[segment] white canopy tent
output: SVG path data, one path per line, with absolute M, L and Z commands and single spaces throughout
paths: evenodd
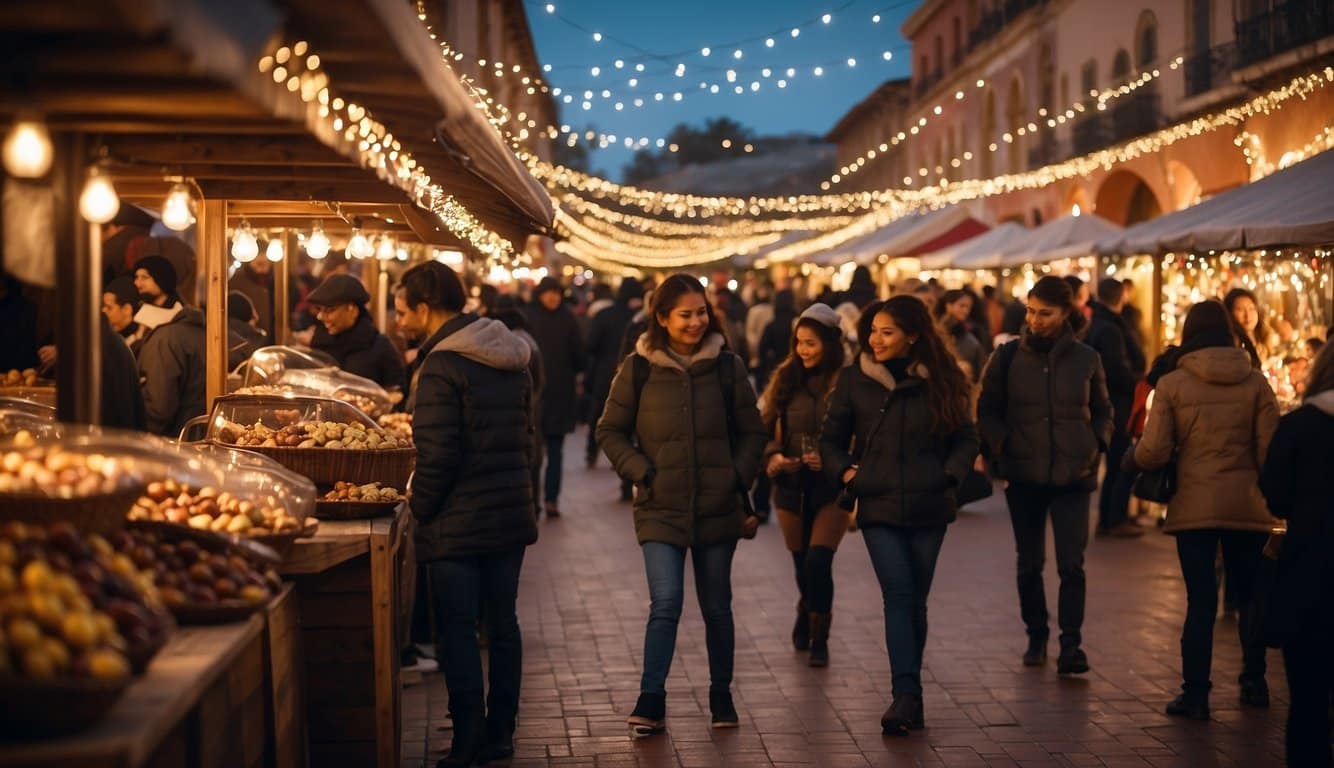
M 902 217 L 873 232 L 853 239 L 815 256 L 814 262 L 826 266 L 837 265 L 853 261 L 862 264 L 869 264 L 882 254 L 894 255 L 907 253 L 943 235 L 972 218 L 967 208 L 960 205 L 952 205 L 938 210 Z
M 1334 243 L 1334 195 L 1330 194 L 1334 176 L 1334 151 L 1327 151 L 1259 180 L 1220 194 L 1188 208 L 1156 218 L 1099 241 L 1098 252 L 1106 254 L 1164 253 L 1174 251 L 1206 252 L 1212 250 L 1232 250 L 1298 246 L 1326 246 Z
M 984 233 L 946 248 L 938 250 L 920 257 L 922 270 L 931 270 L 948 268 L 967 269 L 984 269 L 999 268 L 1001 258 L 1007 248 L 1028 235 L 1029 229 L 1014 222 L 1004 222 Z
M 1025 237 L 1008 248 L 1002 257 L 1002 266 L 1020 266 L 1024 264 L 1043 264 L 1062 259 L 1096 254 L 1097 243 L 1121 233 L 1124 228 L 1095 215 L 1075 215 L 1071 214 L 1055 219 L 1029 231 Z

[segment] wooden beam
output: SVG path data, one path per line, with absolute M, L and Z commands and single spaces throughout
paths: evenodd
M 95 425 L 101 422 L 102 346 L 101 309 L 101 251 L 100 230 L 83 219 L 78 203 L 87 168 L 86 141 L 80 133 L 55 136 L 57 166 L 55 176 L 56 300 L 61 308 L 56 325 L 56 345 L 60 355 L 57 373 L 57 415 L 60 421 Z
M 198 208 L 199 258 L 205 279 L 206 365 L 206 409 L 211 411 L 214 399 L 226 393 L 228 366 L 227 274 L 229 257 L 226 233 L 227 200 L 206 198 Z
M 201 165 L 218 168 L 232 165 L 302 167 L 336 166 L 343 169 L 354 165 L 349 160 L 305 134 L 293 134 L 269 136 L 227 136 L 185 134 L 174 137 L 110 136 L 105 141 L 112 156 L 137 164 L 150 164 L 183 167 L 185 175 L 194 175 L 193 166 Z
M 380 181 L 294 184 L 289 181 L 259 180 L 225 180 L 201 179 L 198 184 L 206 197 L 284 200 L 335 200 L 345 202 L 372 203 L 403 203 L 407 199 L 404 193 Z

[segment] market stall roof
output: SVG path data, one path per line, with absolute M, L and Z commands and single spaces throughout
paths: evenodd
M 953 205 L 941 209 L 902 217 L 868 234 L 850 240 L 836 247 L 816 255 L 813 261 L 825 266 L 837 265 L 853 261 L 867 265 L 881 255 L 900 256 L 909 255 L 917 249 L 961 227 L 967 227 L 975 232 L 977 224 L 966 207 L 959 205 Z
M 1334 151 L 1327 151 L 1259 180 L 1217 195 L 1191 207 L 1144 222 L 1098 242 L 1098 251 L 1105 254 L 1162 253 L 1174 251 L 1206 252 L 1212 250 L 1326 246 L 1334 244 L 1334 198 L 1329 191 L 1334 176 Z
M 53 131 L 72 130 L 98 135 L 118 176 L 128 168 L 193 178 L 206 197 L 217 199 L 282 200 L 411 205 L 409 195 L 363 164 L 362 147 L 319 115 L 319 103 L 260 69 L 259 60 L 283 43 L 307 42 L 334 93 L 367 109 L 438 184 L 492 230 L 513 242 L 550 227 L 552 212 L 549 198 L 475 107 L 456 75 L 444 65 L 439 49 L 408 4 L 391 0 L 289 0 L 275 5 L 263 0 L 121 0 L 111 3 L 77 3 L 72 0 L 17 0 L 0 5 L 0 42 L 7 50 L 0 73 L 10 85 L 0 96 L 0 117 L 38 111 Z
M 986 232 L 948 247 L 924 254 L 920 258 L 922 269 L 931 270 L 948 268 L 973 269 L 986 269 L 999 268 L 1004 250 L 1028 235 L 1029 229 L 1014 222 L 1004 222 Z
M 1057 260 L 1094 254 L 1098 242 L 1123 231 L 1122 227 L 1095 215 L 1076 215 L 1070 214 L 1053 220 L 1033 229 L 1021 240 L 1008 247 L 1002 257 L 1002 266 L 1019 266 L 1027 263 L 1044 264 Z

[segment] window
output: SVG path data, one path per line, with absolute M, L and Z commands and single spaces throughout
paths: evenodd
M 1128 78 L 1131 68 L 1130 59 L 1129 55 L 1123 48 L 1116 53 L 1112 68 L 1112 72 L 1113 84 L 1117 86 L 1121 84 Z
M 934 56 L 938 70 L 943 69 L 944 59 L 943 38 L 939 35 L 937 35 L 934 40 Z
M 928 57 L 924 55 L 920 57 L 919 76 L 919 80 L 926 80 L 930 72 Z
M 1141 68 L 1151 66 L 1157 59 L 1157 26 L 1156 17 L 1152 11 L 1146 10 L 1141 14 L 1137 23 L 1136 42 L 1136 61 Z
M 952 53 L 955 66 L 962 62 L 963 50 L 963 43 L 961 19 L 956 15 L 952 21 L 953 45 Z
M 1097 69 L 1097 64 L 1095 59 L 1090 59 L 1084 63 L 1081 69 L 1081 100 L 1086 97 L 1092 92 L 1098 90 Z

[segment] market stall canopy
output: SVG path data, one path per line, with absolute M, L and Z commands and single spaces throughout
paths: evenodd
M 1001 267 L 1001 258 L 1007 248 L 1026 237 L 1030 230 L 1014 222 L 1004 222 L 986 232 L 948 247 L 927 253 L 919 257 L 922 269 L 933 270 L 949 268 L 968 269 L 992 269 Z
M 853 239 L 815 256 L 814 262 L 826 266 L 839 265 L 853 261 L 867 265 L 881 255 L 896 257 L 909 255 L 921 247 L 959 230 L 975 234 L 981 224 L 974 219 L 966 206 L 953 205 L 941 209 L 902 217 L 873 232 Z
M 1259 180 L 1217 195 L 1191 207 L 1144 222 L 1098 242 L 1098 251 L 1105 254 L 1163 253 L 1175 251 L 1206 252 L 1212 250 L 1329 246 L 1334 243 L 1334 197 L 1330 193 L 1334 172 L 1334 151 L 1327 151 Z
M 314 95 L 261 69 L 261 57 L 302 40 L 320 63 L 305 70 L 327 80 L 329 92 L 366 109 L 437 184 L 498 235 L 519 244 L 530 233 L 548 231 L 552 220 L 551 200 L 477 108 L 408 3 L 391 0 L 195 0 L 77 3 L 72 0 L 18 0 L 0 5 L 0 43 L 7 51 L 0 73 L 10 85 L 0 97 L 0 120 L 37 109 L 52 131 L 72 130 L 99 136 L 117 177 L 127 168 L 192 178 L 207 199 L 291 200 L 400 205 L 420 202 L 367 162 L 360 136 L 350 137 L 322 115 Z
M 1032 230 L 1021 240 L 1008 247 L 1002 258 L 1002 266 L 1019 266 L 1025 264 L 1044 264 L 1061 259 L 1085 256 L 1094 254 L 1098 243 L 1123 231 L 1122 227 L 1095 215 L 1075 215 L 1071 214 L 1055 219 Z

